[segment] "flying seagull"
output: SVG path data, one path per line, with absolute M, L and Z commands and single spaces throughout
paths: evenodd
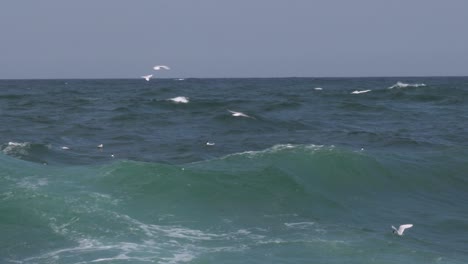
M 414 225 L 411 224 L 403 224 L 405 225 L 400 225 L 398 229 L 393 226 L 392 225 L 393 233 L 399 234 L 397 235 L 402 236 L 405 229 L 410 228 Z
M 171 69 L 167 66 L 163 65 L 157 65 L 152 68 L 155 70 L 161 70 L 162 69 L 169 70 Z
M 228 111 L 233 115 L 231 116 L 240 117 L 245 117 L 255 119 L 255 118 L 245 114 L 241 112 L 239 112 L 233 111 L 228 109 Z
M 358 94 L 370 92 L 372 90 L 356 90 L 351 93 L 352 94 Z
M 147 81 L 151 80 L 150 79 L 153 75 L 152 74 L 150 75 L 140 76 L 143 78 Z

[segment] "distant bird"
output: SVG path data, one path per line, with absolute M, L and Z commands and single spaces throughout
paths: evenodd
M 323 88 L 319 87 L 317 87 L 313 89 L 317 90 L 323 90 Z
M 69 150 L 70 148 L 66 146 L 62 146 L 61 149 L 64 150 Z
M 372 90 L 362 90 L 358 91 L 360 90 L 356 90 L 351 93 L 352 94 L 358 94 L 370 92 Z
M 103 148 L 103 144 L 100 144 L 96 147 L 99 148 Z
M 206 142 L 206 145 L 209 146 L 213 146 L 216 144 L 213 142 Z
M 413 225 L 411 224 L 403 224 L 405 225 L 400 225 L 398 229 L 393 226 L 391 226 L 393 230 L 394 235 L 395 233 L 399 235 L 400 236 L 402 236 L 406 228 L 407 229 L 413 227 Z
M 162 69 L 169 70 L 171 69 L 167 66 L 163 65 L 157 65 L 152 68 L 155 70 L 161 70 Z
M 255 119 L 255 118 L 245 114 L 241 112 L 239 112 L 233 111 L 228 109 L 228 111 L 233 115 L 231 116 L 240 117 L 245 117 Z
M 181 96 L 177 96 L 179 97 L 176 97 L 168 99 L 169 100 L 170 100 L 176 103 L 187 103 L 189 102 L 189 98 L 187 97 Z
M 149 75 L 141 76 L 141 78 L 143 78 L 147 81 L 151 80 L 149 79 L 154 75 L 151 74 Z

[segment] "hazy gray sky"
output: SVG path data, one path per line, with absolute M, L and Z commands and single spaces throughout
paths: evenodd
M 468 75 L 468 0 L 234 0 L 145 0 L 131 1 L 109 0 L 2 0 L 0 11 L 0 78 L 133 78 L 152 73 L 160 77 L 273 77 L 296 76 L 312 77 L 331 76 L 389 76 Z M 152 71 L 152 65 L 163 64 L 173 67 L 171 71 Z

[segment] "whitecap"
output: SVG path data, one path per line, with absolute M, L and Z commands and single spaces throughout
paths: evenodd
M 14 154 L 21 155 L 25 155 L 25 156 L 29 154 L 28 150 L 30 147 L 31 143 L 27 142 L 8 142 L 7 146 L 2 149 L 2 152 L 8 155 L 16 155 Z
M 289 228 L 305 229 L 316 224 L 313 222 L 296 222 L 292 223 L 285 223 L 283 224 Z
M 31 190 L 35 190 L 39 188 L 39 187 L 46 186 L 48 185 L 48 181 L 47 178 L 41 178 L 37 179 L 30 177 L 26 177 L 28 178 L 25 178 L 19 182 L 18 183 L 18 187 Z
M 400 82 L 397 82 L 397 83 L 389 87 L 388 88 L 388 89 L 399 88 L 416 87 L 423 87 L 427 85 L 423 83 L 416 83 L 412 84 Z
M 236 156 L 245 156 L 249 158 L 259 157 L 266 154 L 270 154 L 275 153 L 286 150 L 305 150 L 314 152 L 323 149 L 324 145 L 316 145 L 312 144 L 308 145 L 296 144 L 278 144 L 264 150 L 252 151 L 246 151 L 237 153 L 229 154 L 220 159 L 224 159 Z M 331 149 L 334 146 L 330 146 Z
M 360 94 L 369 92 L 372 90 L 356 90 L 352 92 L 350 93 L 352 94 Z

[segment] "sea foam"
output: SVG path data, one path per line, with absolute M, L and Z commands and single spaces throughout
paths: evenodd
M 388 89 L 399 88 L 416 87 L 424 87 L 427 85 L 423 83 L 416 83 L 412 84 L 400 82 L 397 82 L 397 83 L 389 87 L 388 88 Z

